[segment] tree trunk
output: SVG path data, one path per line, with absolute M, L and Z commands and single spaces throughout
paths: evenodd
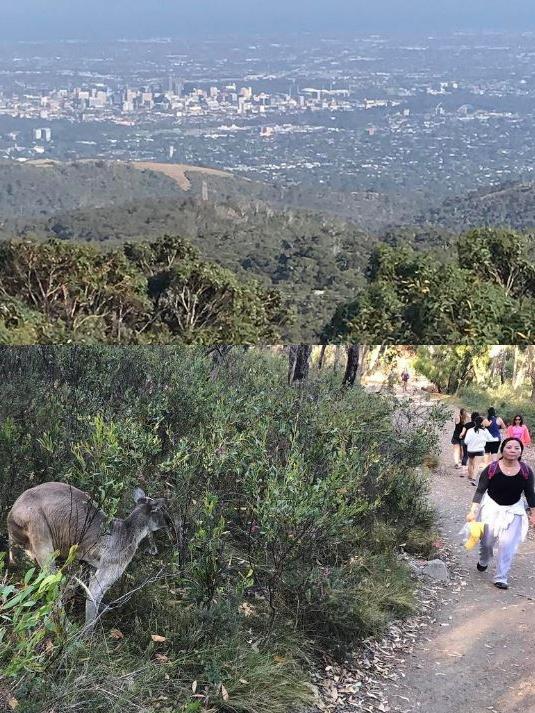
M 336 345 L 335 348 L 335 352 L 333 364 L 333 369 L 335 373 L 337 372 L 339 365 L 342 350 L 342 346 L 340 345 Z
M 289 360 L 288 383 L 302 382 L 306 380 L 308 376 L 312 346 L 307 344 L 302 344 L 298 345 L 293 345 L 290 347 Z
M 347 357 L 346 368 L 342 383 L 343 386 L 354 386 L 355 381 L 359 364 L 359 345 L 349 345 L 347 348 Z
M 212 368 L 210 374 L 211 379 L 216 379 L 221 367 L 225 362 L 232 348 L 232 345 L 218 345 L 211 347 L 207 350 L 206 354 L 212 358 Z
M 535 403 L 535 345 L 529 345 L 527 348 L 527 354 L 528 370 L 529 376 L 531 383 L 531 389 L 530 400 Z
M 520 349 L 518 346 L 514 346 L 513 370 L 512 381 L 512 385 L 513 389 L 517 388 L 521 380 L 521 358 Z
M 294 375 L 297 358 L 298 345 L 290 345 L 288 349 L 288 368 L 287 381 L 288 385 L 291 385 Z
M 321 345 L 320 355 L 318 365 L 318 369 L 321 370 L 324 364 L 325 355 L 327 346 L 328 345 L 325 344 Z

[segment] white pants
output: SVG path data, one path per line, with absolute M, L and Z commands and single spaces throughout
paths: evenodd
M 522 539 L 522 531 L 523 519 L 521 515 L 514 515 L 514 518 L 507 528 L 501 531 L 498 537 L 494 536 L 493 528 L 487 525 L 480 543 L 480 548 L 479 561 L 482 566 L 487 566 L 492 559 L 494 547 L 497 541 L 497 548 L 496 569 L 494 578 L 494 582 L 502 582 L 507 584 L 507 577 L 515 554 Z

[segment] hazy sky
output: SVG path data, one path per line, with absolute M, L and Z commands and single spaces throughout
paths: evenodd
M 193 33 L 235 32 L 328 31 L 372 32 L 413 31 L 437 32 L 453 30 L 502 29 L 535 30 L 535 0 L 187 0 L 56 0 L 0 0 L 0 40 L 26 40 L 68 38 L 90 38 L 169 36 Z

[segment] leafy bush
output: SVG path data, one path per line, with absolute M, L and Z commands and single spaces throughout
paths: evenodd
M 378 633 L 391 617 L 405 614 L 412 607 L 412 582 L 395 555 L 401 546 L 426 548 L 434 518 L 428 504 L 425 469 L 418 468 L 436 444 L 436 427 L 444 419 L 438 408 L 421 407 L 354 389 L 341 390 L 330 375 L 314 376 L 297 390 L 287 387 L 284 362 L 267 352 L 234 348 L 215 377 L 209 358 L 199 348 L 124 348 L 101 347 L 0 349 L 2 443 L 0 469 L 6 479 L 4 508 L 29 485 L 49 480 L 65 480 L 92 492 L 110 514 L 123 512 L 132 486 L 139 483 L 152 495 L 166 495 L 176 516 L 175 543 L 161 542 L 161 577 L 153 579 L 155 564 L 139 555 L 110 595 L 123 603 L 104 617 L 105 637 L 63 652 L 61 660 L 32 679 L 18 683 L 17 699 L 38 700 L 42 711 L 57 698 L 81 710 L 118 711 L 133 700 L 149 711 L 206 710 L 283 713 L 310 696 L 306 675 L 307 659 L 326 647 L 339 652 L 357 637 Z
M 38 673 L 43 671 L 53 655 L 63 648 L 72 629 L 65 616 L 62 594 L 65 586 L 63 568 L 53 573 L 47 567 L 39 571 L 34 567 L 28 570 L 20 584 L 9 582 L 7 576 L 3 571 L 3 553 L 0 559 L 0 575 L 4 575 L 0 586 L 0 669 L 4 676 L 15 678 L 24 673 Z M 75 553 L 73 548 L 65 566 L 72 563 Z

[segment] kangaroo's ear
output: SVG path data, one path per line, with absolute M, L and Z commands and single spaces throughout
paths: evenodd
M 142 488 L 138 487 L 136 487 L 133 492 L 134 503 L 138 504 L 143 503 L 147 501 L 147 497 L 145 493 Z

